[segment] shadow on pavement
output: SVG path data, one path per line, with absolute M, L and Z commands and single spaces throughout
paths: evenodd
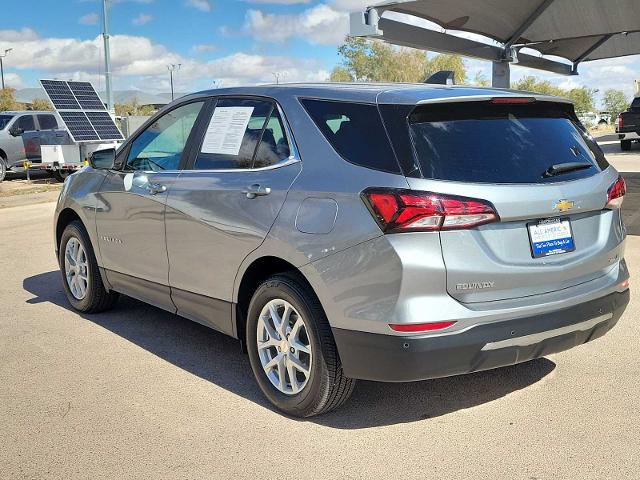
M 553 362 L 545 358 L 501 369 L 455 377 L 413 383 L 389 384 L 360 381 L 350 401 L 339 410 L 306 421 L 338 429 L 358 429 L 412 422 L 437 417 L 490 402 L 536 383 L 553 371 L 556 366 Z M 254 380 L 247 357 L 241 353 L 237 341 L 211 329 L 127 297 L 122 297 L 115 309 L 109 312 L 82 317 L 120 336 L 174 365 L 271 410 Z M 27 302 L 34 304 L 47 302 L 71 310 L 64 293 L 59 272 L 53 271 L 26 278 L 23 282 L 24 289 L 35 296 Z

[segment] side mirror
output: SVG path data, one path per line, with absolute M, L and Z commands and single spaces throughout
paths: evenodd
M 15 125 L 11 127 L 11 128 L 9 131 L 10 135 L 14 136 L 15 137 L 21 136 L 24 132 L 24 129 Z
M 96 169 L 113 169 L 115 164 L 116 156 L 116 150 L 113 148 L 109 149 L 95 151 L 90 155 L 89 160 L 91 166 Z

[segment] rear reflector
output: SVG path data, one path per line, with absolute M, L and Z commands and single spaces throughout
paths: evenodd
M 626 279 L 628 280 L 625 280 L 618 285 L 619 289 L 624 290 L 628 289 L 630 285 L 630 279 Z
M 499 217 L 492 204 L 484 200 L 419 191 L 375 188 L 364 191 L 362 195 L 363 199 L 385 233 L 466 229 L 498 221 Z
M 623 177 L 619 176 L 616 182 L 609 188 L 608 193 L 607 203 L 605 208 L 610 209 L 617 209 L 621 208 L 626 192 L 626 183 Z
M 392 330 L 399 332 L 407 332 L 414 333 L 432 331 L 443 330 L 450 327 L 456 323 L 455 321 L 445 321 L 441 322 L 437 322 L 417 324 L 391 324 L 389 325 Z
M 519 104 L 528 104 L 533 103 L 537 100 L 535 98 L 527 97 L 497 97 L 491 99 L 490 103 L 495 104 L 504 104 L 508 105 Z

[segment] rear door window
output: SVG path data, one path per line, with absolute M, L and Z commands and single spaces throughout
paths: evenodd
M 547 102 L 537 102 L 530 104 L 495 104 L 487 102 L 460 103 L 418 106 L 409 116 L 409 127 L 416 155 L 424 178 L 475 183 L 548 183 L 571 180 L 592 176 L 609 165 L 597 144 L 579 126 L 569 106 Z M 588 167 L 559 174 L 551 167 L 566 164 L 580 164 Z M 557 174 L 549 175 L 550 171 Z
M 222 98 L 217 103 L 206 131 L 201 147 L 194 164 L 194 169 L 204 170 L 227 169 L 252 169 L 257 148 L 263 137 L 263 132 L 275 107 L 272 102 L 265 100 L 234 98 Z M 275 132 L 271 129 L 268 140 L 269 148 L 276 148 Z M 270 162 L 271 158 L 266 151 L 262 149 L 266 162 Z
M 400 169 L 391 146 L 376 105 L 320 100 L 303 99 L 301 102 L 319 129 L 339 155 L 349 162 L 360 166 L 392 173 L 400 173 Z
M 17 127 L 21 128 L 24 132 L 36 130 L 35 126 L 34 117 L 31 115 L 24 115 L 20 117 L 19 117 L 16 123 Z
M 40 130 L 50 130 L 57 129 L 58 125 L 56 119 L 54 115 L 46 114 L 41 114 L 37 116 L 40 128 Z

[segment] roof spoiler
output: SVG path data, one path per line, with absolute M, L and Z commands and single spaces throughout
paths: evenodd
M 443 70 L 435 73 L 426 79 L 424 83 L 429 84 L 451 85 L 455 85 L 455 71 Z

